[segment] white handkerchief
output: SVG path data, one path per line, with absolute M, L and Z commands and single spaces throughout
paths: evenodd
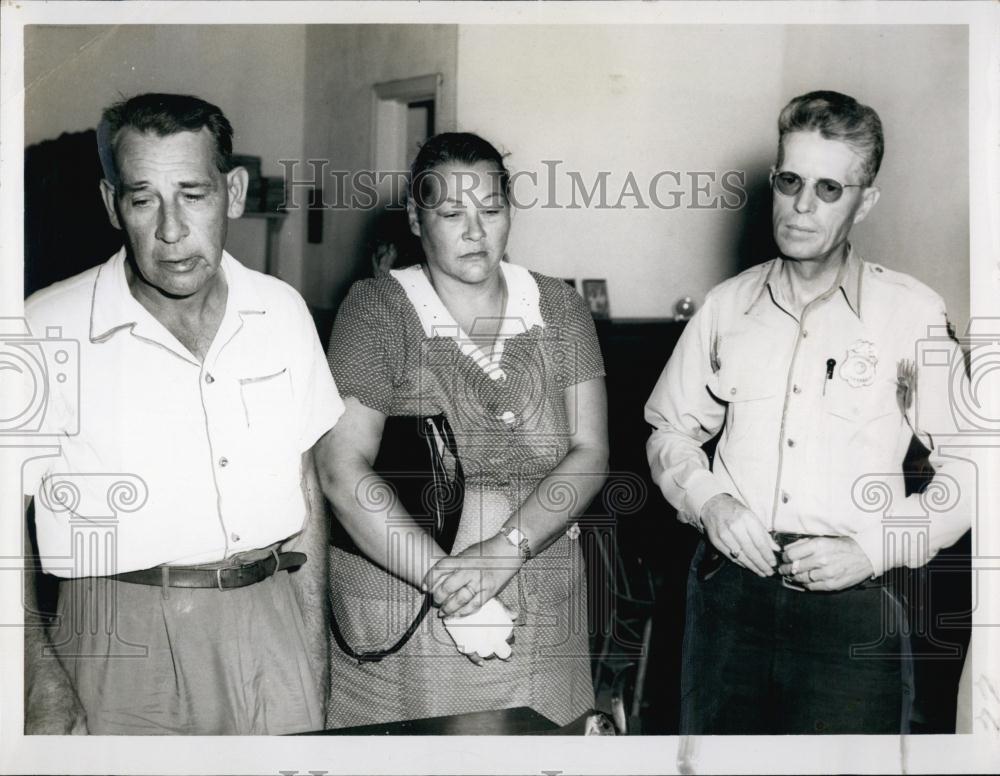
M 477 654 L 484 659 L 495 656 L 505 660 L 511 656 L 512 651 L 509 640 L 513 632 L 513 619 L 503 605 L 496 598 L 488 600 L 476 613 L 462 617 L 449 617 L 442 619 L 446 629 L 455 642 L 458 650 L 465 654 Z

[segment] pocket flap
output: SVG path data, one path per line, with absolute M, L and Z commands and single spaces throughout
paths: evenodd
M 710 387 L 717 398 L 725 402 L 753 401 L 777 396 L 783 394 L 786 375 L 784 371 L 776 372 L 773 362 L 769 362 L 768 333 L 755 325 L 751 330 L 724 333 L 716 339 L 714 361 L 716 368 L 714 384 Z
M 723 366 L 717 375 L 716 386 L 712 391 L 721 400 L 727 402 L 753 401 L 773 397 L 779 394 L 780 390 L 779 384 L 780 380 L 776 375 L 770 374 L 763 365 L 745 365 L 735 364 L 731 366 Z

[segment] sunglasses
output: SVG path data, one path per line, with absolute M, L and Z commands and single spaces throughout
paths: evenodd
M 835 180 L 826 178 L 815 179 L 814 190 L 818 198 L 825 203 L 834 203 L 840 199 L 845 188 L 856 187 L 864 188 L 867 184 L 843 184 Z M 806 179 L 793 172 L 787 171 L 778 172 L 772 169 L 771 178 L 773 187 L 780 193 L 787 196 L 797 196 L 802 189 Z

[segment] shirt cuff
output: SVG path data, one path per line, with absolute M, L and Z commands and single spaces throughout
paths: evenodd
M 873 570 L 872 577 L 877 577 L 884 573 L 885 567 L 883 552 L 883 527 L 879 525 L 856 534 L 852 537 L 869 560 Z
M 685 492 L 684 499 L 684 508 L 691 516 L 696 525 L 701 525 L 701 512 L 706 502 L 717 495 L 728 492 L 728 489 L 715 474 L 708 470 L 702 470 L 691 474 L 684 487 Z

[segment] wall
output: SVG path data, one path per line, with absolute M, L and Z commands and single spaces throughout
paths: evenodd
M 306 81 L 309 98 L 306 108 L 305 158 L 329 160 L 329 170 L 353 171 L 371 169 L 373 90 L 375 83 L 439 73 L 443 76 L 437 115 L 437 131 L 453 128 L 455 121 L 455 78 L 457 51 L 457 28 L 452 25 L 310 25 L 306 34 Z M 307 300 L 316 306 L 336 308 L 352 281 L 370 269 L 366 245 L 374 211 L 362 209 L 328 209 L 323 212 L 323 243 L 305 245 L 305 292 Z M 311 177 L 312 173 L 303 166 L 298 177 Z M 332 204 L 334 197 L 325 193 L 325 199 Z
M 145 91 L 192 93 L 220 106 L 234 126 L 234 151 L 263 156 L 263 175 L 282 175 L 279 158 L 301 158 L 303 151 L 305 64 L 305 26 L 230 26 L 30 26 L 25 33 L 25 141 L 28 145 L 69 132 L 96 127 L 102 108 L 117 99 Z M 301 259 L 304 236 L 304 213 L 291 213 L 282 224 L 279 246 L 281 260 L 278 275 L 301 289 Z M 252 266 L 263 262 L 264 221 L 248 219 L 231 225 L 227 246 Z
M 876 108 L 883 120 L 886 152 L 878 182 L 883 194 L 872 215 L 854 233 L 870 258 L 915 276 L 943 295 L 953 322 L 964 332 L 969 315 L 969 284 L 968 85 L 967 28 L 957 25 L 949 27 L 802 27 L 786 33 L 786 58 L 794 67 L 785 68 L 783 94 L 787 100 L 820 82 L 855 96 Z M 834 69 L 817 54 L 825 46 L 848 48 L 851 53 Z
M 371 165 L 372 86 L 380 82 L 433 73 L 444 75 L 437 127 L 477 130 L 511 152 L 512 169 L 538 174 L 538 187 L 522 177 L 515 194 L 542 198 L 538 206 L 517 211 L 510 247 L 512 259 L 556 276 L 608 278 L 612 314 L 617 317 L 669 316 L 677 299 L 689 294 L 700 300 L 711 285 L 770 254 L 768 168 L 774 158 L 776 112 L 793 95 L 820 86 L 844 90 L 877 107 L 886 125 L 887 155 L 879 181 L 884 195 L 870 219 L 855 230 L 855 241 L 867 256 L 916 275 L 942 293 L 960 330 L 968 316 L 967 69 L 963 27 L 601 26 L 310 25 L 306 26 L 178 26 L 30 27 L 26 32 L 26 143 L 96 126 L 101 107 L 119 97 L 145 90 L 192 91 L 224 107 L 236 130 L 235 148 L 264 157 L 264 174 L 281 175 L 280 159 L 325 159 L 336 170 L 364 170 Z M 335 307 L 352 280 L 368 268 L 366 242 L 372 211 L 330 210 L 323 213 L 324 241 L 316 246 L 305 241 L 305 211 L 296 209 L 282 224 L 279 275 L 296 285 L 315 306 Z M 544 208 L 550 195 L 563 206 L 572 204 L 571 170 L 589 187 L 606 171 L 606 207 Z M 727 170 L 745 171 L 748 200 L 737 209 L 693 207 L 726 194 L 717 179 Z M 259 262 L 265 224 L 248 220 L 233 226 L 230 247 L 250 263 Z M 677 171 L 680 180 L 661 176 L 657 192 L 669 211 L 653 206 L 647 187 L 661 171 Z M 645 208 L 632 196 L 613 210 L 632 170 Z M 558 162 L 555 187 L 549 191 L 545 161 Z M 716 183 L 691 175 L 714 172 Z
M 825 27 L 741 26 L 545 27 L 461 25 L 458 32 L 458 128 L 477 131 L 511 151 L 511 169 L 537 173 L 539 187 L 522 178 L 515 192 L 522 202 L 540 194 L 540 205 L 517 211 L 509 249 L 512 260 L 555 276 L 607 278 L 613 317 L 660 317 L 671 314 L 678 298 L 691 294 L 699 303 L 712 284 L 771 255 L 768 167 L 774 161 L 777 113 L 790 97 L 819 87 L 843 90 L 876 107 L 887 128 L 887 154 L 880 180 L 884 196 L 871 217 L 855 232 L 855 244 L 871 259 L 913 274 L 942 293 L 960 329 L 968 318 L 967 71 L 965 32 L 961 27 Z M 556 169 L 555 204 L 572 205 L 571 171 L 577 171 L 588 188 L 607 170 L 607 207 L 549 208 L 546 159 L 563 161 Z M 692 207 L 726 195 L 718 180 L 726 170 L 745 170 L 747 199 L 738 209 Z M 681 205 L 669 210 L 656 209 L 648 195 L 649 183 L 660 170 L 680 172 L 680 185 L 671 177 L 660 178 L 660 202 Z M 624 197 L 621 209 L 613 209 L 631 170 L 646 209 L 633 197 Z M 716 173 L 715 184 L 703 175 L 692 181 L 691 173 Z

